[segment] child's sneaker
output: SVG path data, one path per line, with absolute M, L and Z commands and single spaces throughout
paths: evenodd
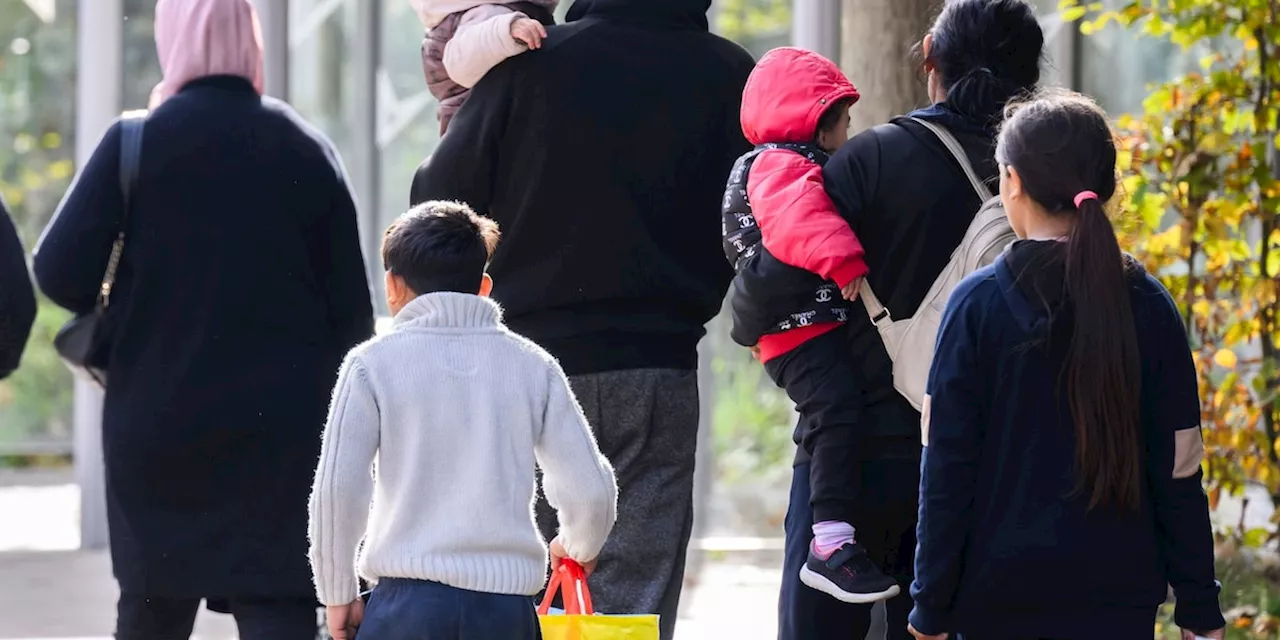
M 886 575 L 877 568 L 860 545 L 855 542 L 841 546 L 825 559 L 817 555 L 811 545 L 807 561 L 800 571 L 800 579 L 807 586 L 847 603 L 872 603 L 899 595 L 900 589 L 895 579 Z

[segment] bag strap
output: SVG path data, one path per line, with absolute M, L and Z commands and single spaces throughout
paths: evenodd
M 954 136 L 944 127 L 914 116 L 910 119 L 923 126 L 937 138 L 949 152 L 967 177 L 982 203 L 989 201 L 994 196 L 977 175 L 962 146 Z M 880 327 L 893 322 L 893 317 L 880 301 L 864 278 L 859 294 L 873 324 Z
M 125 241 L 125 229 L 127 229 L 131 211 L 132 194 L 136 187 L 140 170 L 140 154 L 146 115 L 146 111 L 133 111 L 124 113 L 120 120 L 121 138 L 119 156 L 119 181 L 123 199 L 123 211 L 116 240 L 113 243 L 111 252 L 101 285 L 98 304 L 102 310 L 109 306 Z
M 570 615 L 594 615 L 594 610 L 587 584 L 587 579 L 585 571 L 578 563 L 566 558 L 552 574 L 543 599 L 537 610 L 538 615 L 548 615 L 553 598 L 558 593 L 562 593 L 565 607 L 565 614 Z
M 947 149 L 960 166 L 976 192 L 981 202 L 987 202 L 993 195 L 976 174 L 963 148 L 953 135 L 943 127 L 936 124 L 917 117 L 910 117 L 913 121 L 923 126 L 934 134 Z

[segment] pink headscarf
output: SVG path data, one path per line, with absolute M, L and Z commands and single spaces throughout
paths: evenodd
M 164 78 L 151 93 L 150 107 L 154 108 L 181 89 L 186 84 L 201 77 L 215 75 L 236 75 L 250 80 L 259 94 L 263 93 L 263 60 L 261 31 L 255 10 L 248 0 L 158 0 L 155 11 L 155 37 L 158 55 Z

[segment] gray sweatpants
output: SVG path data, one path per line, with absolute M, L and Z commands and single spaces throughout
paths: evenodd
M 660 614 L 661 640 L 672 640 L 685 568 L 686 551 L 693 525 L 693 484 L 699 411 L 696 371 L 640 369 L 571 376 L 570 381 L 603 453 L 614 466 L 619 487 L 618 520 L 603 549 L 598 568 L 588 582 L 596 611 L 609 614 Z M 536 511 L 541 533 L 549 539 L 558 531 L 555 513 L 540 494 Z

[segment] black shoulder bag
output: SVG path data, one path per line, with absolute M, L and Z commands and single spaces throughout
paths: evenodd
M 121 137 L 119 177 L 123 198 L 123 211 L 117 237 L 113 244 L 94 309 L 90 313 L 76 317 L 63 326 L 54 339 L 54 347 L 65 363 L 73 372 L 90 380 L 105 390 L 107 382 L 108 363 L 113 337 L 105 319 L 124 247 L 131 206 L 131 194 L 138 181 L 141 148 L 146 112 L 130 112 L 121 117 Z

